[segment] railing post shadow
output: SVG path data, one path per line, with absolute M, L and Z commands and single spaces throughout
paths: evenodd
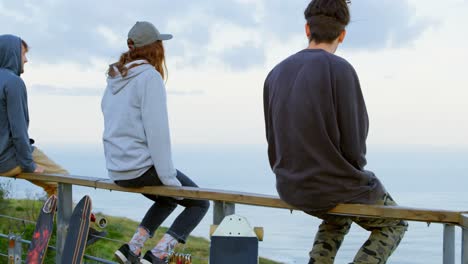
M 455 264 L 455 226 L 453 225 L 448 224 L 444 224 L 443 237 L 443 264 Z
M 56 252 L 56 263 L 61 263 L 63 249 L 64 249 L 65 240 L 68 228 L 69 221 L 71 217 L 72 213 L 72 185 L 70 184 L 58 183 L 58 193 L 57 216 L 57 226 L 56 247 L 57 251 Z

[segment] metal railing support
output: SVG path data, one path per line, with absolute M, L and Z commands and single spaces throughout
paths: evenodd
M 464 213 L 461 214 L 460 224 L 462 231 L 462 235 L 461 254 L 461 264 L 468 264 L 468 218 L 468 214 Z
M 454 225 L 444 224 L 443 237 L 443 264 L 455 264 L 455 227 Z
M 227 202 L 219 201 L 214 201 L 213 218 L 213 223 L 214 225 L 218 225 L 221 223 L 225 216 L 235 214 L 235 205 L 236 204 Z
M 21 264 L 22 262 L 22 258 L 21 260 L 22 254 L 22 249 L 21 240 L 22 240 L 20 235 L 16 235 L 10 234 L 8 237 L 9 241 L 8 252 L 8 263 L 11 264 Z
M 460 258 L 462 258 L 461 263 L 464 264 L 468 264 L 468 229 L 463 227 L 462 228 L 462 255 L 461 253 L 462 257 Z
M 58 183 L 58 193 L 57 216 L 57 229 L 56 250 L 57 248 L 56 255 L 56 263 L 61 263 L 62 255 L 63 250 L 68 229 L 68 225 L 72 214 L 72 185 L 68 184 Z

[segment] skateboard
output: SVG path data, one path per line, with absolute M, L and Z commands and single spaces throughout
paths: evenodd
M 90 226 L 89 231 L 87 238 L 86 247 L 90 246 L 103 237 L 107 236 L 107 231 L 99 231 L 91 227 Z M 90 220 L 93 223 L 98 227 L 102 229 L 106 227 L 107 225 L 107 219 L 103 217 L 99 217 L 97 216 L 93 213 L 91 213 Z
M 89 229 L 91 217 L 91 201 L 90 197 L 86 195 L 80 201 L 75 207 L 71 216 L 67 235 L 65 241 L 62 257 L 61 263 L 73 264 L 77 264 L 81 263 L 83 258 L 87 240 Z
M 33 264 L 42 264 L 46 253 L 49 242 L 53 229 L 54 216 L 56 211 L 57 202 L 57 198 L 55 195 L 51 195 L 45 202 L 41 209 L 31 241 L 27 255 L 26 263 Z

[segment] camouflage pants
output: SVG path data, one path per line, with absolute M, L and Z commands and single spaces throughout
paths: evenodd
M 402 220 L 365 218 L 325 215 L 321 218 L 324 220 L 320 226 L 315 238 L 313 247 L 309 254 L 310 258 L 309 264 L 332 264 L 345 236 L 348 232 L 353 222 L 359 225 L 363 228 L 371 232 L 370 236 L 360 249 L 351 264 L 385 264 L 387 260 L 399 244 L 408 226 L 407 222 Z M 381 205 L 397 205 L 387 192 L 376 204 Z

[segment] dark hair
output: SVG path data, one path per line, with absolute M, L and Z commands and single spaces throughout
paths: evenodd
M 24 47 L 26 52 L 29 50 L 29 46 L 28 45 L 25 41 L 21 39 L 21 42 L 23 46 Z
M 352 2 L 349 0 L 312 0 L 309 4 L 304 12 L 304 15 L 311 33 L 309 40 L 318 43 L 331 43 L 336 39 L 350 22 L 350 14 L 348 5 Z
M 129 69 L 139 65 L 133 65 L 128 68 L 125 65 L 133 61 L 142 59 L 147 61 L 151 65 L 160 73 L 164 80 L 167 74 L 167 69 L 165 59 L 165 52 L 164 47 L 162 41 L 159 40 L 151 44 L 146 45 L 141 47 L 135 47 L 132 40 L 128 40 L 129 51 L 128 51 L 120 55 L 119 61 L 109 66 L 108 74 L 112 77 L 116 76 L 117 73 L 115 72 L 114 67 L 115 66 L 122 76 L 126 76 Z

